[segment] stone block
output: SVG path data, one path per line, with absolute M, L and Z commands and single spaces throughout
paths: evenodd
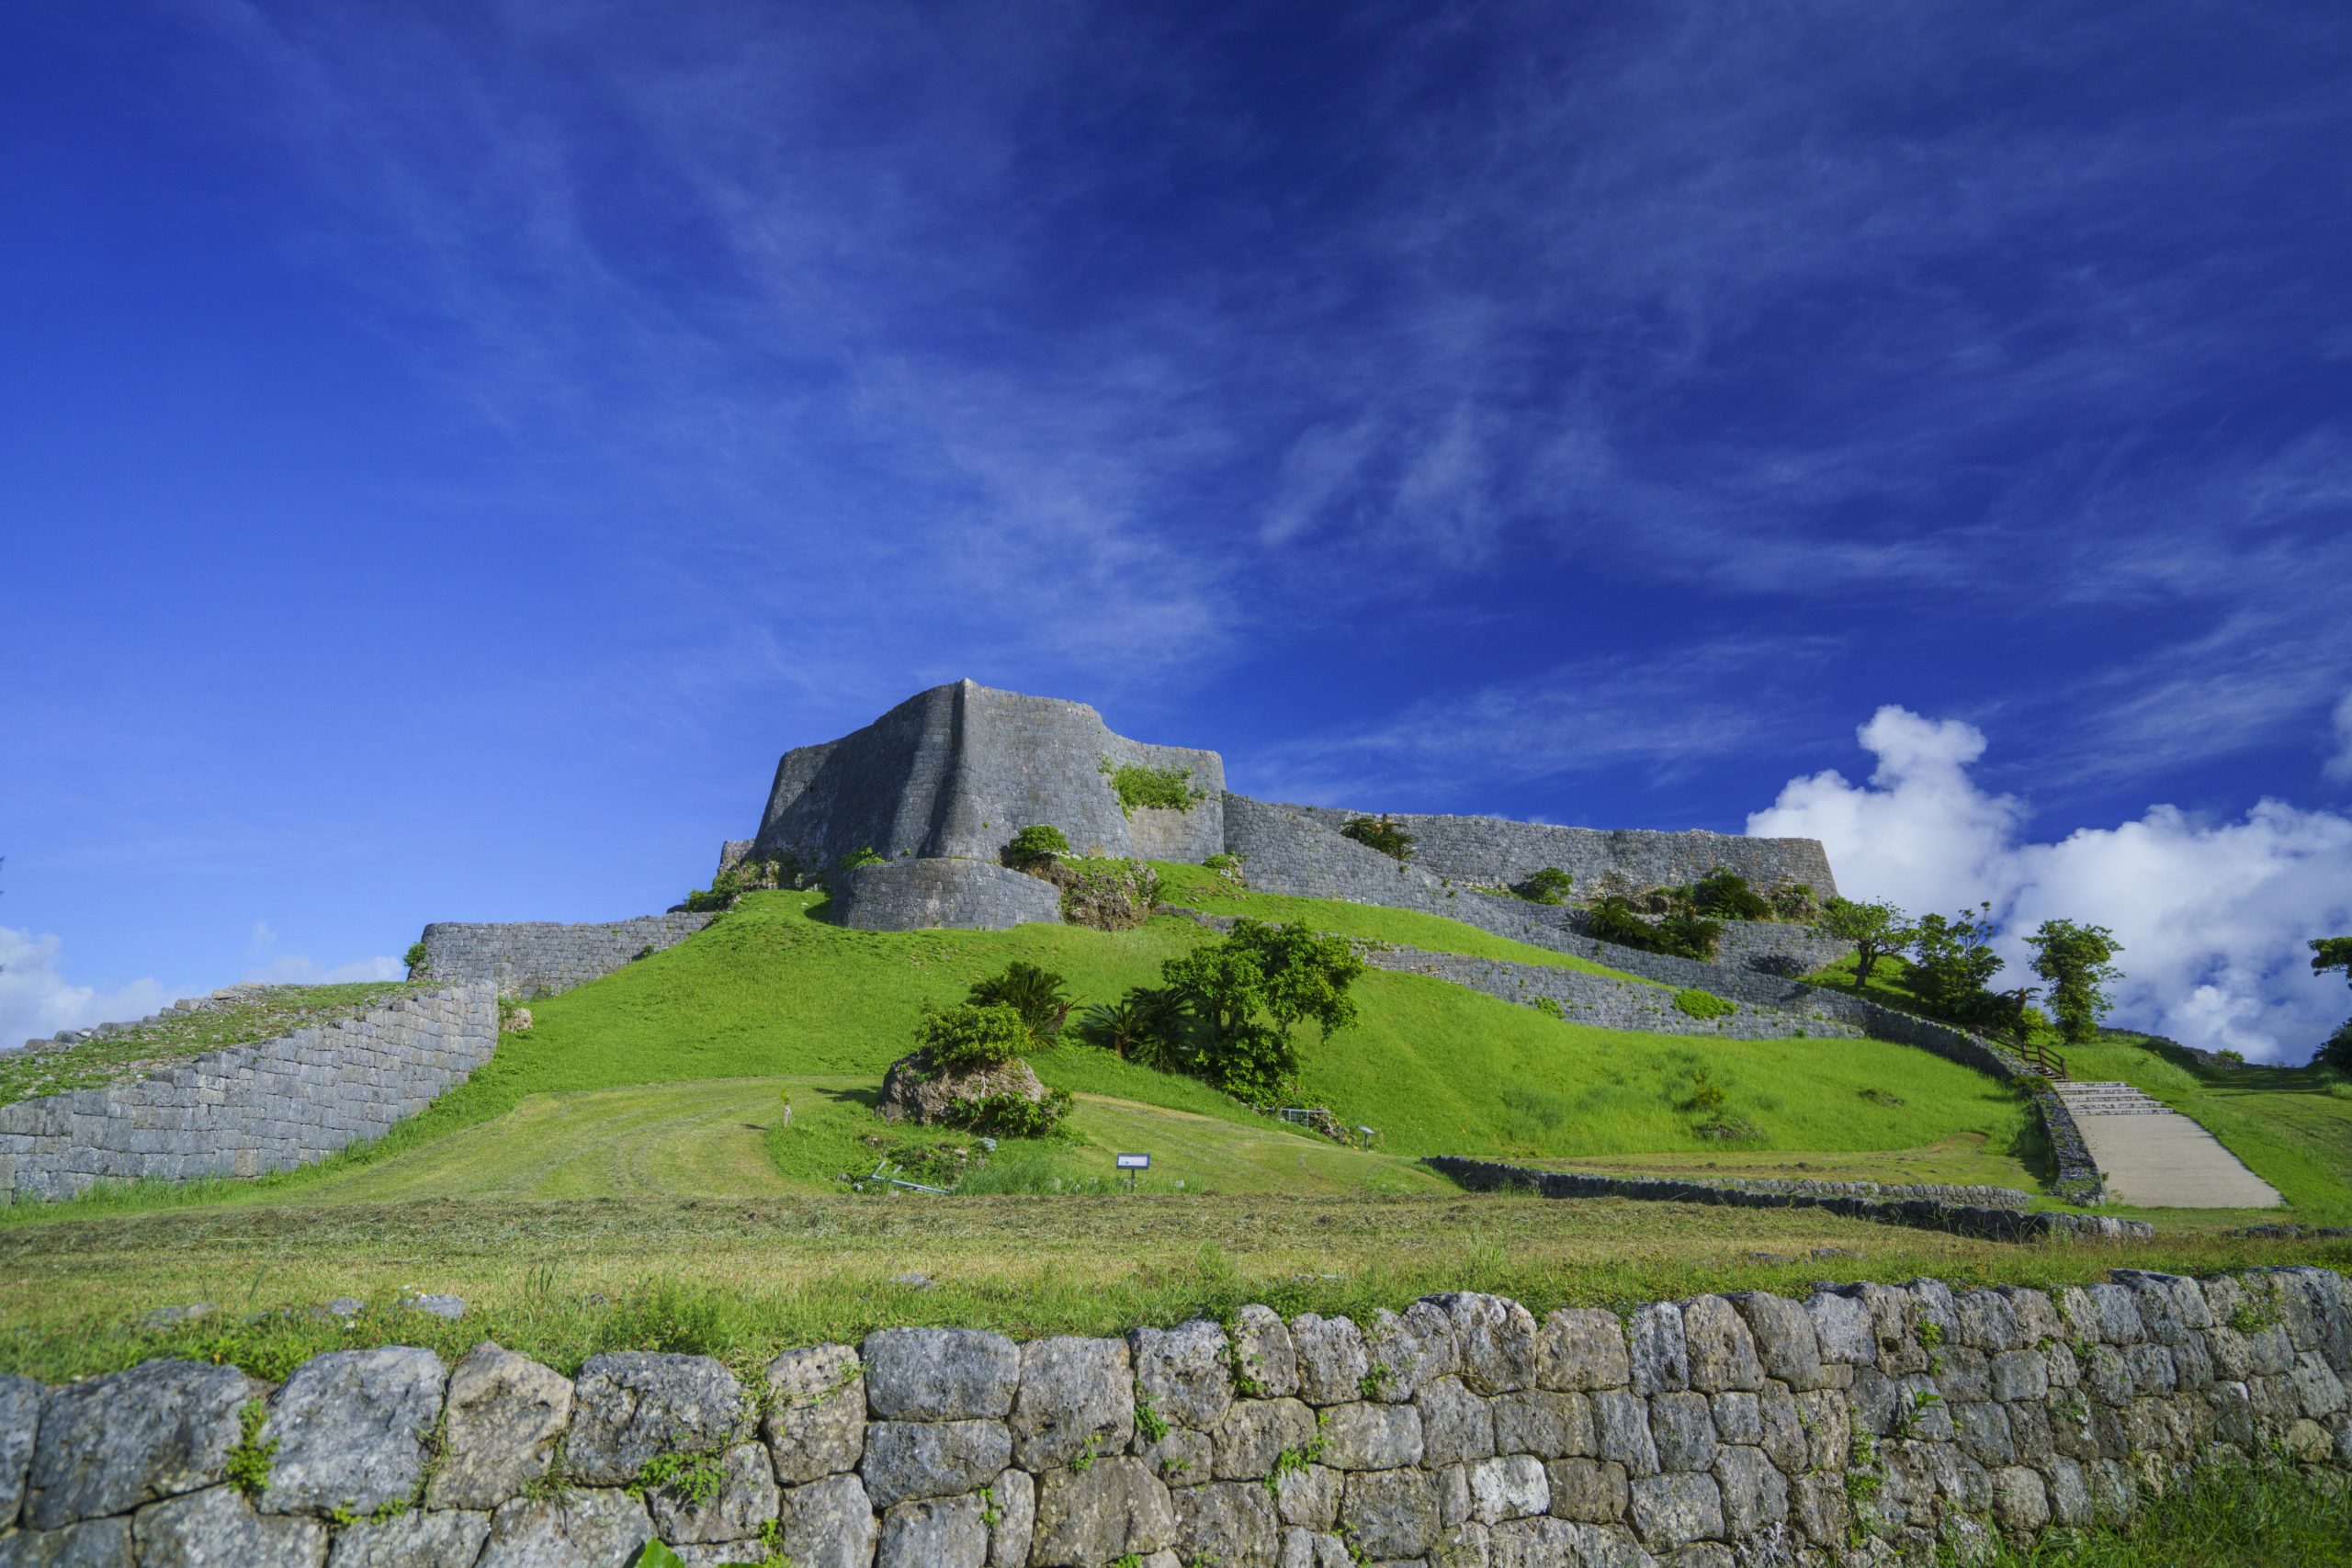
M 1245 1305 L 1237 1313 L 1231 1348 L 1238 1386 L 1253 1398 L 1288 1398 L 1300 1393 L 1299 1360 L 1290 1331 L 1279 1314 L 1264 1305 Z M 1358 1397 L 1352 1391 L 1346 1397 Z
M 437 1356 L 423 1348 L 386 1347 L 325 1353 L 304 1363 L 288 1377 L 259 1434 L 262 1443 L 276 1445 L 267 1487 L 258 1501 L 263 1513 L 330 1513 L 340 1507 L 362 1514 L 413 1497 L 424 1478 L 425 1445 L 439 1420 L 446 1371 Z
M 783 1490 L 780 1504 L 780 1540 L 785 1556 L 797 1568 L 869 1568 L 876 1553 L 876 1526 L 873 1506 L 861 1481 L 856 1475 L 835 1475 Z
M 1747 1328 L 1764 1375 L 1783 1382 L 1794 1393 L 1827 1386 L 1819 1340 L 1807 1310 L 1798 1303 L 1768 1293 L 1747 1292 L 1730 1298 Z
M 641 1501 L 617 1490 L 573 1490 L 546 1500 L 517 1499 L 501 1506 L 492 1516 L 489 1535 L 476 1568 L 623 1568 L 653 1534 L 650 1518 Z
M 1415 1406 L 1361 1403 L 1332 1407 L 1324 1413 L 1321 1435 L 1324 1440 L 1323 1462 L 1341 1471 L 1375 1471 L 1416 1465 L 1423 1461 L 1424 1447 L 1420 1411 Z
M 16 1525 L 24 1496 L 34 1448 L 42 1392 L 40 1384 L 27 1378 L 0 1375 L 0 1532 Z
M 490 1514 L 479 1511 L 412 1511 L 383 1521 L 361 1520 L 337 1530 L 326 1568 L 472 1568 L 481 1552 L 490 1530 Z
M 798 1484 L 855 1469 L 862 1456 L 867 1404 L 862 1364 L 848 1346 L 828 1345 L 786 1351 L 771 1361 L 764 1374 L 770 1395 L 762 1428 L 778 1480 L 785 1484 Z
M 959 1495 L 987 1484 L 1012 1461 L 1012 1438 L 1004 1423 L 992 1421 L 876 1422 L 868 1424 L 860 1472 L 874 1506 L 884 1509 L 902 1501 Z
M 1488 1402 L 1467 1389 L 1459 1378 L 1450 1376 L 1430 1381 L 1420 1389 L 1413 1403 L 1421 1415 L 1422 1462 L 1431 1468 L 1490 1457 L 1495 1453 L 1495 1432 Z
M 1586 1395 L 1534 1389 L 1499 1395 L 1491 1402 L 1496 1452 L 1503 1454 L 1523 1453 L 1545 1460 L 1594 1454 L 1597 1438 L 1590 1402 Z
M 1022 1348 L 1020 1382 L 1010 1419 L 1015 1463 L 1033 1472 L 1068 1462 L 1088 1453 L 1117 1453 L 1127 1449 L 1136 1432 L 1135 1383 L 1126 1346 L 1117 1340 L 1061 1337 L 1035 1341 Z
M 1316 1417 L 1306 1405 L 1294 1399 L 1236 1400 L 1213 1433 L 1213 1474 L 1219 1480 L 1259 1480 L 1270 1475 L 1284 1450 L 1305 1450 L 1317 1434 Z
M 1626 1517 L 1630 1494 L 1625 1466 L 1613 1461 L 1569 1458 L 1546 1464 L 1551 1513 L 1564 1518 L 1600 1524 L 1620 1522 Z
M 187 1494 L 141 1508 L 131 1519 L 131 1537 L 139 1563 L 150 1568 L 322 1568 L 330 1543 L 326 1526 L 316 1518 L 270 1517 L 257 1513 L 235 1488 L 224 1485 Z
M 1366 1351 L 1372 1362 L 1372 1398 L 1394 1402 L 1410 1401 L 1428 1383 L 1454 1373 L 1458 1364 L 1451 1321 L 1443 1311 L 1429 1301 L 1415 1302 L 1402 1314 L 1379 1311 L 1366 1337 Z
M 1303 1399 L 1315 1405 L 1329 1405 L 1351 1403 L 1364 1398 L 1363 1381 L 1370 1366 L 1360 1332 L 1352 1321 L 1343 1317 L 1328 1318 L 1309 1314 L 1301 1315 L 1289 1325 Z
M 1285 1472 L 1273 1485 L 1277 1515 L 1283 1524 L 1326 1532 L 1335 1527 L 1344 1478 L 1343 1472 L 1321 1464 L 1309 1464 Z
M 902 1502 L 888 1508 L 882 1517 L 876 1568 L 986 1568 L 989 1540 L 981 1502 L 975 1496 Z
M 1681 1303 L 1681 1323 L 1688 1349 L 1690 1386 L 1705 1393 L 1731 1390 L 1754 1391 L 1762 1387 L 1764 1374 L 1748 1325 L 1732 1302 L 1721 1296 L 1701 1296 Z
M 1177 1489 L 1171 1494 L 1175 1522 L 1173 1550 L 1182 1562 L 1213 1562 L 1236 1568 L 1276 1568 L 1280 1534 L 1275 1506 L 1263 1485 L 1238 1481 Z
M 943 1421 L 1003 1418 L 1010 1413 L 1021 1375 L 1021 1350 L 1004 1336 L 981 1331 L 941 1328 L 903 1328 L 879 1331 L 867 1337 L 862 1348 L 866 1399 L 871 1416 L 885 1420 Z
M 1176 1521 L 1169 1491 L 1138 1460 L 1099 1460 L 1084 1472 L 1066 1469 L 1050 1472 L 1038 1481 L 1035 1527 L 1030 1560 L 1035 1568 L 1094 1568 L 1131 1552 L 1142 1554 L 1164 1551 L 1172 1544 Z
M 1524 1389 L 1534 1385 L 1539 1363 L 1537 1325 L 1532 1314 L 1519 1303 L 1496 1295 L 1475 1292 L 1453 1292 L 1426 1299 L 1444 1313 L 1451 1328 L 1461 1382 L 1474 1393 L 1488 1396 Z
M 1550 1484 L 1543 1463 L 1529 1455 L 1510 1455 L 1476 1461 L 1468 1467 L 1472 1518 L 1487 1525 L 1544 1514 L 1550 1506 Z
M 70 1385 L 50 1393 L 43 1407 L 39 1442 L 29 1470 L 22 1517 L 30 1528 L 50 1530 L 86 1518 L 126 1513 L 143 1504 L 217 1484 L 224 1479 L 227 1455 L 241 1438 L 240 1411 L 259 1390 L 234 1367 L 164 1360 Z
M 1668 1551 L 1693 1541 L 1720 1538 L 1724 1532 L 1722 1500 L 1716 1482 L 1710 1474 L 1684 1472 L 1645 1477 L 1631 1482 L 1629 1510 L 1633 1525 L 1643 1544 L 1653 1551 Z
M 657 1533 L 668 1544 L 717 1543 L 754 1538 L 780 1511 L 779 1491 L 766 1449 L 757 1442 L 745 1442 L 729 1450 L 721 1458 L 719 1485 L 714 1495 L 698 1503 L 672 1485 L 653 1489 L 646 1495 Z
M 1343 1489 L 1340 1515 L 1343 1536 L 1374 1560 L 1419 1558 L 1430 1550 L 1439 1531 L 1438 1501 L 1433 1479 L 1424 1470 L 1404 1469 L 1351 1473 Z
M 1196 1319 L 1169 1330 L 1141 1328 L 1131 1332 L 1127 1339 L 1138 1396 L 1149 1399 L 1159 1419 L 1199 1431 L 1213 1430 L 1234 1398 L 1225 1331 L 1216 1324 Z
M 591 1485 L 627 1485 L 636 1481 L 649 1461 L 668 1452 L 704 1453 L 729 1447 L 745 1433 L 748 1413 L 738 1381 L 723 1364 L 709 1357 L 646 1352 L 598 1354 L 584 1363 L 575 1383 L 572 1421 L 567 1447 L 567 1468 L 573 1478 Z
M 1543 1389 L 1571 1393 L 1625 1387 L 1631 1380 L 1631 1366 L 1623 1326 L 1612 1314 L 1599 1309 L 1556 1309 L 1545 1318 L 1538 1337 L 1536 1382 Z
M 1023 1568 L 1028 1562 L 1035 1518 L 1035 1483 L 1024 1471 L 1008 1469 L 981 1495 L 985 1508 L 983 1519 L 989 1529 L 989 1568 Z
M 1618 1391 L 1602 1391 L 1592 1395 L 1600 1457 L 1622 1464 L 1632 1476 L 1644 1477 L 1657 1474 L 1661 1466 L 1650 1427 L 1647 1401 Z
M 1782 1474 L 1759 1448 L 1727 1446 L 1717 1449 L 1712 1470 L 1719 1490 L 1726 1536 L 1736 1540 L 1755 1537 L 1785 1522 L 1789 1515 L 1788 1489 Z
M 0 1535 L 0 1568 L 119 1568 L 134 1561 L 130 1517 L 117 1517 L 83 1522 L 54 1530 L 24 1529 Z
M 1707 1395 L 1692 1392 L 1660 1393 L 1650 1400 L 1650 1428 L 1661 1469 L 1669 1472 L 1707 1470 L 1712 1466 L 1717 1443 Z
M 1690 1358 L 1681 1308 L 1675 1303 L 1652 1303 L 1637 1309 L 1633 1316 L 1630 1336 L 1631 1385 L 1634 1393 L 1645 1398 L 1657 1393 L 1679 1391 L 1689 1387 Z

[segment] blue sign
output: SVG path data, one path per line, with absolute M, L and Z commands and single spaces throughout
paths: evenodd
M 1115 1156 L 1117 1169 L 1148 1169 L 1151 1164 L 1151 1156 L 1147 1153 L 1122 1153 Z

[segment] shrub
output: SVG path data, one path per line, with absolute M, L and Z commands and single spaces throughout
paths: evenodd
M 1044 1138 L 1058 1133 L 1071 1108 L 1074 1097 L 1066 1089 L 1049 1089 L 1042 1100 L 1032 1100 L 1021 1094 L 1006 1092 L 972 1097 L 956 1103 L 950 1122 L 978 1135 L 1009 1138 Z
M 1193 787 L 1190 770 L 1173 767 L 1153 767 L 1138 763 L 1114 764 L 1105 756 L 1100 765 L 1121 804 L 1123 814 L 1130 816 L 1138 806 L 1186 811 L 1206 799 L 1206 792 Z
M 1163 980 L 1190 1020 L 1181 1051 L 1184 1069 L 1237 1097 L 1259 1104 L 1284 1091 L 1297 1075 L 1298 1060 L 1292 1034 L 1299 1023 L 1313 1020 L 1326 1038 L 1354 1022 L 1358 1012 L 1347 988 L 1363 973 L 1363 963 L 1345 938 L 1318 935 L 1301 922 L 1276 927 L 1241 919 L 1225 939 L 1162 963 Z
M 1013 961 L 1001 973 L 974 983 L 967 995 L 967 1003 L 979 1007 L 1006 1006 L 1017 1013 L 1031 1039 L 1039 1046 L 1049 1047 L 1057 1042 L 1073 1004 L 1062 976 L 1023 961 Z
M 1220 852 L 1206 858 L 1203 863 L 1204 867 L 1238 886 L 1245 886 L 1242 869 L 1244 857 L 1234 853 Z
M 1537 1010 L 1555 1020 L 1565 1020 L 1565 1014 L 1561 1003 L 1555 998 L 1544 996 L 1535 998 L 1531 1005 Z
M 1571 874 L 1557 867 L 1546 866 L 1511 886 L 1511 891 L 1522 899 L 1543 905 L 1558 905 L 1564 902 L 1572 886 L 1573 881 Z
M 1116 1001 L 1095 1006 L 1083 1014 L 1073 1031 L 1082 1043 L 1106 1051 L 1155 1070 L 1186 1071 L 1190 1010 L 1183 998 L 1165 987 L 1137 987 Z
M 1721 919 L 1755 921 L 1770 919 L 1774 912 L 1768 899 L 1755 892 L 1746 878 L 1724 867 L 1716 868 L 1689 888 L 1690 908 L 1696 913 Z
M 884 863 L 885 858 L 869 845 L 843 855 L 839 863 L 839 869 L 844 873 Z
M 1657 928 L 1662 946 L 1658 950 L 1669 954 L 1702 961 L 1713 961 L 1722 930 L 1721 921 L 1696 914 L 1679 912 L 1668 916 Z
M 2314 1058 L 2320 1064 L 2347 1076 L 2352 1076 L 2352 1020 L 2347 1020 L 2320 1048 Z
M 1403 863 L 1411 860 L 1415 839 L 1392 818 L 1385 815 L 1377 818 L 1363 816 L 1352 818 L 1339 829 L 1343 835 Z
M 410 945 L 403 956 L 403 962 L 411 978 L 416 977 L 427 965 L 429 959 L 426 944 L 421 940 Z
M 1712 1115 L 1720 1111 L 1726 1101 L 1726 1092 L 1714 1082 L 1704 1066 L 1693 1070 L 1691 1088 L 1686 1098 L 1678 1103 L 1678 1109 L 1705 1115 Z
M 1001 854 L 1003 863 L 1012 868 L 1024 871 L 1070 852 L 1069 841 L 1062 830 L 1050 825 L 1039 824 L 1023 828 L 1004 845 Z
M 778 860 L 747 861 L 716 874 L 709 888 L 691 890 L 685 897 L 683 907 L 690 912 L 719 911 L 730 908 L 743 893 L 777 888 L 785 885 L 787 878 L 786 863 Z
M 1772 891 L 1769 897 L 1775 917 L 1784 921 L 1809 923 L 1816 919 L 1820 911 L 1816 895 L 1810 885 L 1799 883 L 1782 885 Z
M 1736 1011 L 1736 1004 L 1702 989 L 1686 988 L 1677 992 L 1673 998 L 1675 1007 L 1686 1015 L 1702 1020 L 1724 1017 Z
M 1016 1058 L 1034 1038 L 1021 1013 L 1012 1007 L 998 1003 L 967 1003 L 929 1010 L 917 1025 L 917 1043 L 940 1071 L 953 1074 L 997 1067 Z
M 1061 886 L 1060 910 L 1067 921 L 1105 931 L 1125 930 L 1147 923 L 1159 909 L 1162 886 L 1158 873 L 1143 862 L 1133 860 L 1075 860 L 1056 864 L 1053 879 Z
M 1588 911 L 1586 924 L 1589 934 L 1599 941 L 1645 951 L 1659 951 L 1657 931 L 1654 925 L 1636 913 L 1630 899 L 1622 894 L 1611 894 L 1597 901 Z

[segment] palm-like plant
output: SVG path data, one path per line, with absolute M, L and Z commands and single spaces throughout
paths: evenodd
M 1000 974 L 980 980 L 972 987 L 967 999 L 977 1005 L 999 1004 L 1011 1007 L 1018 1013 L 1041 1048 L 1056 1043 L 1074 1004 L 1061 976 L 1034 964 L 1016 960 Z

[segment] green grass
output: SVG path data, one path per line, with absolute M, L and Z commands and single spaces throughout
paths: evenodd
M 2067 1044 L 2051 1029 L 2035 1037 L 2062 1055 L 2074 1080 L 2127 1082 L 2205 1127 L 2251 1169 L 2276 1188 L 2293 1211 L 2206 1211 L 2197 1223 L 2238 1224 L 2286 1219 L 2321 1224 L 2352 1224 L 2352 1083 L 2325 1068 L 2214 1067 L 2133 1035 L 2111 1035 L 2086 1045 Z M 1882 962 L 1863 995 L 1913 1011 L 1926 1011 L 1903 984 L 1904 966 Z M 1849 989 L 1852 963 L 1849 958 L 1810 978 Z
M 2342 1476 L 2278 1466 L 2259 1469 L 2200 1466 L 2192 1485 L 2156 1499 L 2128 1523 L 2108 1522 L 2086 1530 L 2052 1529 L 2025 1551 L 1996 1543 L 1990 1555 L 1978 1559 L 1984 1568 L 2320 1568 L 2352 1563 L 2352 1489 Z
M 1580 957 L 1498 936 L 1464 923 L 1423 912 L 1346 902 L 1246 892 L 1225 877 L 1202 866 L 1156 861 L 1152 865 L 1161 877 L 1164 901 L 1222 916 L 1243 916 L 1276 923 L 1302 921 L 1320 931 L 1389 945 L 1566 968 L 1647 986 L 1659 984 Z

